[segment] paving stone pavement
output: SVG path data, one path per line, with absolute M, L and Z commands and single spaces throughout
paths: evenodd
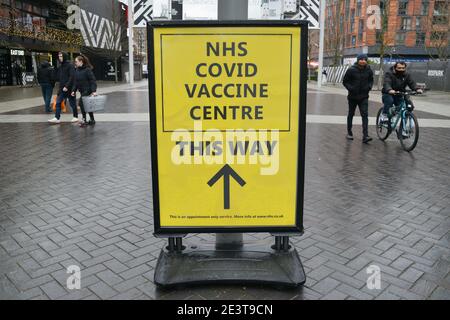
M 422 128 L 419 144 L 412 153 L 403 152 L 397 139 L 390 138 L 384 143 L 376 139 L 369 145 L 361 144 L 358 127 L 354 131 L 356 138 L 352 143 L 345 140 L 345 126 L 337 124 L 307 124 L 304 226 L 306 234 L 292 240 L 303 262 L 307 277 L 305 286 L 295 289 L 276 288 L 257 286 L 203 286 L 168 289 L 158 289 L 152 281 L 159 252 L 166 242 L 153 236 L 153 223 L 149 152 L 149 128 L 146 122 L 121 122 L 117 123 L 102 123 L 83 129 L 73 125 L 50 126 L 45 123 L 0 123 L 0 288 L 0 299 L 323 299 L 450 299 L 450 154 L 449 150 L 450 128 Z M 366 268 L 375 264 L 381 268 L 381 289 L 368 290 Z M 81 290 L 70 290 L 66 287 L 69 265 L 81 266 Z M 191 234 L 187 242 L 214 241 L 212 234 Z M 245 234 L 245 242 L 269 240 L 269 234 Z M 145 99 L 145 92 L 124 93 L 137 96 L 122 99 Z M 308 108 L 315 111 L 317 103 L 310 103 Z M 328 97 L 330 103 L 339 97 Z

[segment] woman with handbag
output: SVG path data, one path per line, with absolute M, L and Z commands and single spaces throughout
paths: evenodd
M 97 85 L 95 77 L 92 71 L 93 67 L 86 56 L 81 55 L 76 57 L 75 62 L 76 69 L 75 76 L 75 83 L 72 95 L 75 96 L 78 90 L 81 94 L 80 103 L 80 107 L 82 114 L 83 118 L 79 126 L 94 125 L 95 123 L 93 112 L 89 112 L 90 119 L 88 123 L 86 120 L 86 113 L 83 102 L 83 97 L 92 96 L 96 96 Z

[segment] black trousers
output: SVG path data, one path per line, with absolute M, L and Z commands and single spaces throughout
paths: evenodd
M 364 98 L 364 99 L 355 100 L 351 99 L 348 99 L 349 107 L 347 119 L 347 127 L 348 133 L 352 133 L 352 126 L 353 118 L 355 113 L 356 107 L 359 107 L 360 114 L 362 118 L 362 124 L 363 136 L 366 137 L 368 136 L 368 98 Z
M 80 109 L 82 113 L 82 116 L 83 120 L 86 120 L 86 113 L 84 108 L 83 99 L 82 100 L 83 96 L 83 94 L 79 100 Z M 89 112 L 88 115 L 89 113 L 90 120 L 95 120 L 94 117 L 94 116 L 93 112 Z

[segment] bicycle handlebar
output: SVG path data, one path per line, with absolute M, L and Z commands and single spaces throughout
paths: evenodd
M 417 95 L 422 94 L 416 91 L 410 91 L 400 92 L 398 91 L 393 94 L 394 95 Z

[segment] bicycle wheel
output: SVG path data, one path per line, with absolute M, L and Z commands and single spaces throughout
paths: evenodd
M 377 114 L 376 121 L 376 130 L 378 138 L 383 141 L 387 139 L 391 132 L 390 124 L 388 120 L 388 122 L 382 122 L 380 118 L 383 110 L 383 108 L 380 108 Z
M 417 119 L 413 113 L 407 112 L 405 115 L 405 119 L 401 121 L 399 137 L 401 145 L 404 150 L 409 152 L 413 150 L 416 146 L 418 141 L 419 135 L 419 125 Z

